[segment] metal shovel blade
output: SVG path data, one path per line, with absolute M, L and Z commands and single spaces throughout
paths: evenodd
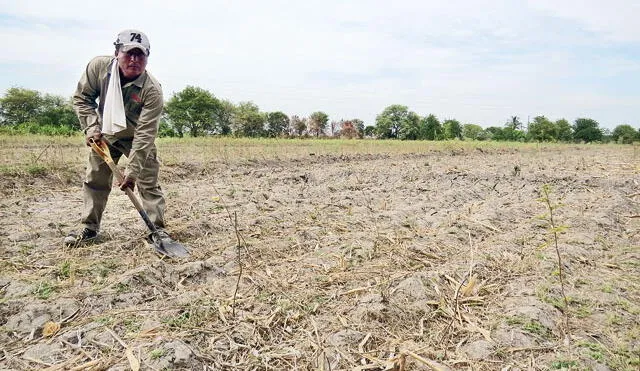
M 167 238 L 162 238 L 156 233 L 152 233 L 150 237 L 151 241 L 150 241 L 156 251 L 160 254 L 169 257 L 176 258 L 181 258 L 190 256 L 190 254 L 186 248 L 181 244 L 171 239 Z

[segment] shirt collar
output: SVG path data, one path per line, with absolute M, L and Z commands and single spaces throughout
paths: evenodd
M 134 80 L 123 85 L 123 87 L 126 87 L 130 85 L 135 85 L 141 88 L 142 88 L 147 76 L 146 69 L 143 73 Z

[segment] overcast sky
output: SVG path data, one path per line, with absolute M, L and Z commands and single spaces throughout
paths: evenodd
M 433 113 L 441 119 L 453 118 L 485 127 L 502 125 L 514 114 L 524 121 L 540 114 L 552 119 L 590 117 L 608 129 L 624 123 L 640 128 L 640 2 L 633 0 L 475 0 L 295 1 L 199 1 L 183 0 L 161 1 L 30 1 L 0 0 L 0 92 L 14 86 L 70 97 L 85 65 L 93 56 L 112 54 L 116 35 L 122 29 L 137 28 L 149 35 L 151 52 L 147 68 L 163 85 L 165 100 L 188 85 L 198 86 L 232 102 L 253 101 L 264 111 L 282 111 L 289 115 L 307 116 L 315 111 L 325 111 L 332 120 L 359 118 L 371 125 L 386 106 L 399 103 L 422 116 Z

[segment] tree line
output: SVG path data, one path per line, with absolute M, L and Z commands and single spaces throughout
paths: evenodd
M 166 102 L 159 129 L 160 136 L 170 137 L 199 136 L 274 137 L 363 138 L 410 140 L 481 140 L 532 142 L 614 142 L 627 144 L 640 140 L 640 131 L 627 124 L 618 125 L 611 131 L 601 128 L 598 122 L 589 118 L 577 118 L 571 124 L 566 118 L 553 121 L 541 115 L 524 124 L 518 116 L 510 116 L 503 124 L 486 128 L 470 123 L 463 124 L 454 118 L 441 120 L 432 114 L 421 116 L 403 105 L 396 104 L 388 106 L 379 114 L 371 125 L 365 125 L 364 121 L 357 118 L 336 120 L 329 120 L 329 115 L 319 110 L 307 116 L 288 115 L 280 111 L 262 112 L 255 103 L 248 101 L 235 104 L 229 100 L 216 98 L 210 91 L 194 86 L 188 86 L 181 91 L 175 93 Z M 9 88 L 0 101 L 0 133 L 17 134 L 73 135 L 80 129 L 78 120 L 73 110 L 71 99 L 17 87 Z

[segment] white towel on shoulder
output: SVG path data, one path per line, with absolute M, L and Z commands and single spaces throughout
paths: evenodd
M 118 61 L 114 59 L 112 63 L 111 74 L 108 85 L 103 114 L 102 132 L 111 135 L 126 129 L 126 118 L 119 75 Z

